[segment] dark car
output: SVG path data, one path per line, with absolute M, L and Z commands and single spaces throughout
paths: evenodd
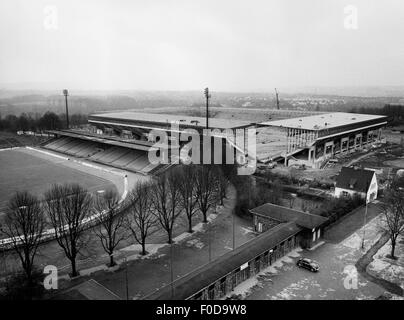
M 303 268 L 307 269 L 313 272 L 318 272 L 319 270 L 319 264 L 313 260 L 306 258 L 300 258 L 297 262 L 297 266 Z

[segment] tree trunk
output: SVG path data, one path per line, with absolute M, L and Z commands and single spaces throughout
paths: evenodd
M 30 288 L 33 284 L 32 273 L 32 267 L 29 262 L 26 265 L 26 266 L 25 270 L 27 279 L 28 285 Z
M 391 241 L 391 257 L 394 258 L 395 258 L 394 254 L 395 254 L 396 241 L 397 240 L 392 238 Z
M 203 214 L 203 223 L 207 223 L 208 222 L 207 217 L 207 211 L 204 211 Z
M 26 252 L 25 255 L 25 259 L 24 270 L 26 274 L 28 285 L 31 286 L 33 281 L 32 280 L 32 265 L 30 261 L 29 253 Z
M 110 257 L 110 261 L 109 266 L 111 267 L 115 266 L 115 263 L 114 258 L 112 253 L 108 256 Z
M 145 241 L 142 241 L 142 254 L 143 256 L 147 254 L 145 245 Z
M 168 233 L 168 244 L 172 244 L 172 230 L 169 230 Z
M 189 233 L 193 233 L 192 224 L 192 216 L 188 216 L 188 231 Z
M 71 276 L 74 277 L 78 276 L 78 273 L 76 267 L 76 259 L 74 258 L 71 259 L 71 264 L 72 272 Z

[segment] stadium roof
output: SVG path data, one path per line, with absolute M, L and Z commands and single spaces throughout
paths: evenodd
M 70 130 L 49 130 L 46 132 L 56 135 L 66 136 L 68 137 L 100 143 L 121 147 L 139 150 L 146 151 L 154 150 L 158 150 L 157 147 L 161 148 L 165 146 L 164 144 L 153 143 L 146 141 L 141 141 L 132 139 L 132 142 L 119 141 L 119 140 L 112 137 L 107 137 L 98 135 L 98 136 L 83 132 L 74 132 Z
M 170 299 L 181 300 L 187 299 L 204 288 L 210 285 L 224 276 L 240 267 L 240 266 L 268 250 L 274 247 L 283 241 L 302 230 L 302 228 L 298 226 L 293 222 L 282 223 L 267 231 L 237 248 L 198 268 L 181 278 L 173 282 L 174 296 L 171 295 L 171 284 L 165 286 L 153 293 L 145 297 L 146 300 L 166 300 Z
M 335 112 L 337 113 L 332 113 L 303 117 L 279 120 L 275 121 L 271 121 L 260 123 L 260 125 L 267 126 L 273 126 L 289 128 L 295 129 L 316 130 L 321 130 L 344 126 L 346 125 L 357 124 L 364 122 L 375 120 L 380 120 L 381 122 L 388 121 L 386 116 L 362 114 L 350 113 Z
M 200 129 L 206 128 L 206 118 L 202 117 L 185 116 L 181 115 L 150 113 L 145 113 L 126 111 L 124 112 L 119 112 L 98 114 L 90 115 L 89 122 L 110 123 L 114 123 L 118 125 L 122 124 L 139 125 L 158 125 L 164 127 L 174 122 L 178 122 L 181 127 Z M 246 121 L 214 118 L 209 118 L 209 128 L 226 129 L 244 128 L 255 124 Z

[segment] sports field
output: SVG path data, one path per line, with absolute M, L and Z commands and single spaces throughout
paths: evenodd
M 47 159 L 38 155 L 33 152 L 29 152 L 25 149 L 15 149 L 0 152 L 0 220 L 8 201 L 16 191 L 26 190 L 32 193 L 41 196 L 53 183 L 78 183 L 89 191 L 94 192 L 111 188 L 116 189 L 115 185 L 109 181 L 91 174 L 63 165 L 64 160 L 54 159 Z

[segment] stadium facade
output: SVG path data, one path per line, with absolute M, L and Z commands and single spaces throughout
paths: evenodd
M 339 154 L 343 154 L 353 152 L 366 146 L 381 140 L 381 129 L 387 125 L 387 117 L 385 116 L 337 112 L 333 113 L 259 123 L 259 127 L 273 127 L 284 131 L 286 138 L 286 146 L 284 151 L 281 155 L 282 160 L 284 160 L 285 165 L 299 164 L 303 164 L 309 167 L 320 168 L 329 159 Z

